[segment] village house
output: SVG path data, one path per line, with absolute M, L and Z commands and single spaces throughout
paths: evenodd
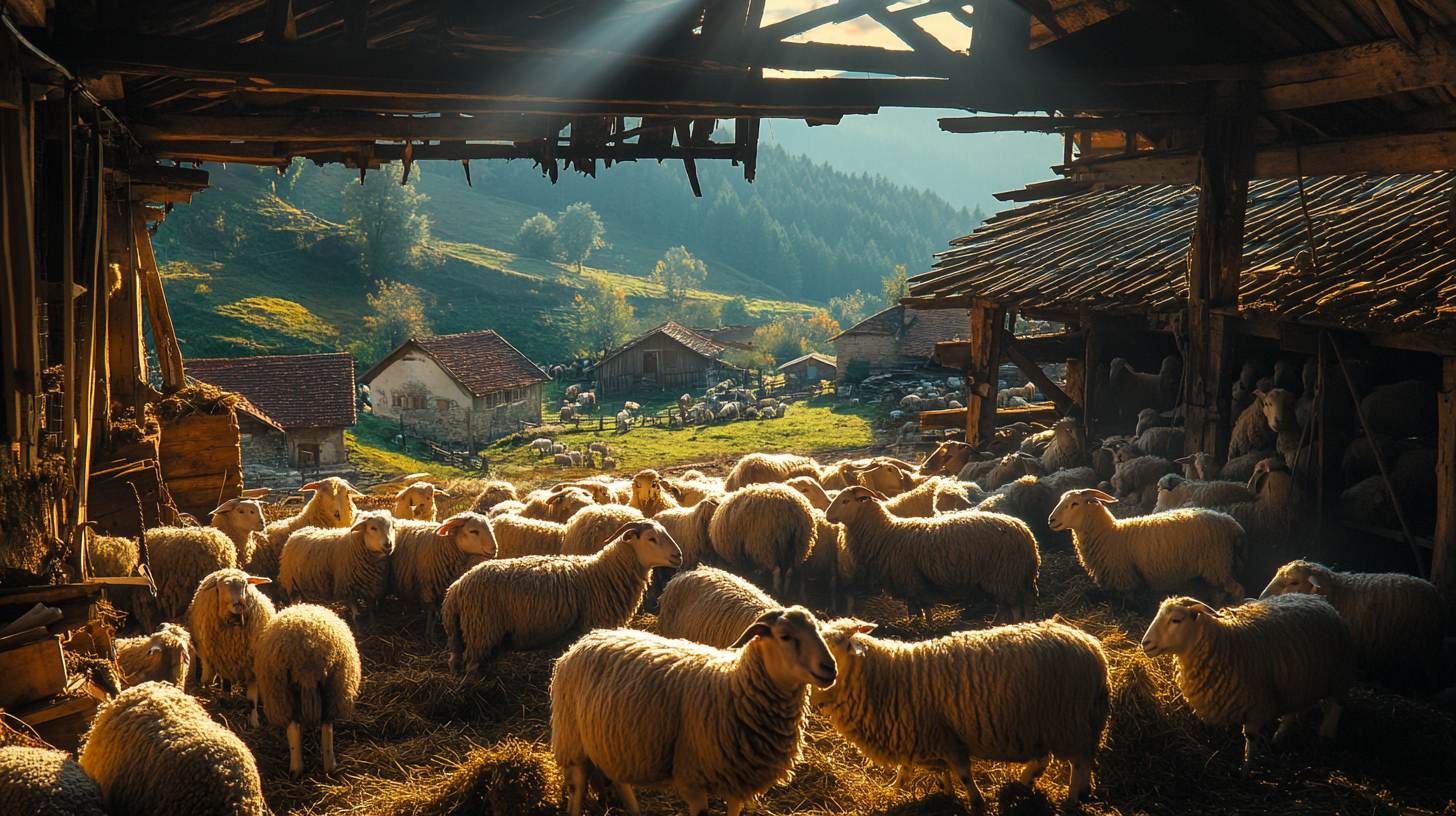
M 449 443 L 487 442 L 518 430 L 522 423 L 540 423 L 542 416 L 543 385 L 549 378 L 545 372 L 495 331 L 485 331 L 407 340 L 367 371 L 360 380 L 369 386 L 372 411 L 376 416 L 398 423 L 411 433 Z
M 717 368 L 725 346 L 669 320 L 608 352 L 596 366 L 596 389 L 599 397 L 645 391 L 686 391 L 706 387 L 707 371 Z
M 863 320 L 829 339 L 837 351 L 833 357 L 837 379 L 861 380 L 872 371 L 894 368 L 917 368 L 930 362 L 936 343 L 965 338 L 969 330 L 969 321 L 964 312 L 940 311 L 912 311 L 896 304 Z
M 315 470 L 343 469 L 349 466 L 343 431 L 356 423 L 354 361 L 350 354 L 322 354 L 186 360 L 187 375 L 194 380 L 236 393 L 242 397 L 237 406 L 242 464 L 249 484 L 264 471 Z

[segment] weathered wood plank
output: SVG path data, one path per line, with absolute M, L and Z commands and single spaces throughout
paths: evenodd
M 1064 414 L 1072 408 L 1073 400 L 1043 372 L 1041 368 L 1025 355 L 1018 346 L 1015 338 L 1008 332 L 1003 331 L 1001 337 L 1002 353 L 1036 385 L 1042 394 L 1055 404 L 1058 410 Z
M 1456 606 L 1456 357 L 1448 356 L 1442 360 L 1442 390 L 1440 396 L 1439 432 L 1437 474 L 1437 520 L 1434 538 L 1434 550 L 1431 573 L 1433 581 L 1451 606 Z

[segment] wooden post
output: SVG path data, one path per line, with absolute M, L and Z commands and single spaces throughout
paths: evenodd
M 1244 223 L 1254 152 L 1254 122 L 1257 114 L 1258 88 L 1250 83 L 1228 83 L 1220 87 L 1204 119 L 1204 142 L 1199 161 L 1199 200 L 1188 270 L 1189 298 L 1189 350 L 1187 386 L 1186 452 L 1208 451 L 1221 458 L 1227 451 L 1232 421 L 1226 409 L 1232 380 L 1229 333 L 1225 327 L 1226 318 L 1214 311 L 1218 309 L 1237 309 L 1244 242 Z
M 186 386 L 183 360 L 170 315 L 145 220 L 146 210 L 144 203 L 134 201 L 132 205 L 133 227 L 137 263 L 136 270 L 146 302 L 163 381 L 163 393 L 172 394 Z
M 97 345 L 106 343 L 104 333 L 106 265 L 103 248 L 105 235 L 104 164 L 103 138 L 99 110 L 95 115 L 92 149 L 95 190 L 91 194 L 93 230 L 92 243 L 87 260 L 87 331 L 82 337 L 77 353 L 77 373 L 84 378 L 84 385 L 78 386 L 77 402 L 78 414 L 76 421 L 79 437 L 74 463 L 76 496 L 70 507 L 73 546 L 80 554 L 81 567 L 78 574 L 83 581 L 90 578 L 89 557 L 87 551 L 88 529 L 77 525 L 88 517 L 89 489 L 91 456 L 96 433 L 98 365 Z M 104 351 L 100 358 L 104 364 Z
M 116 290 L 109 299 L 108 309 L 109 343 L 110 390 L 114 400 L 124 405 L 139 406 L 141 389 L 146 383 L 146 360 L 142 334 L 141 300 L 136 271 L 129 201 L 110 201 L 107 214 L 107 240 L 109 261 L 117 266 L 119 274 Z
M 1433 582 L 1446 598 L 1449 607 L 1456 607 L 1456 357 L 1445 356 L 1442 363 L 1443 373 L 1439 406 L 1437 482 L 1437 516 L 1431 574 Z
M 1066 358 L 1066 370 L 1065 391 L 1075 405 L 1081 408 L 1083 417 L 1086 417 L 1086 375 L 1085 360 L 1078 358 Z
M 1009 331 L 1003 331 L 1001 338 L 1003 355 L 1021 370 L 1056 407 L 1064 416 L 1073 406 L 1073 400 L 1047 376 L 1036 363 L 1023 354 L 1017 346 L 1014 336 Z
M 1083 367 L 1083 395 L 1084 419 L 1083 423 L 1085 436 L 1090 439 L 1094 418 L 1094 411 L 1096 404 L 1096 391 L 1098 379 L 1098 367 L 1103 365 L 1102 357 L 1102 335 L 1101 331 L 1088 325 L 1085 352 L 1085 363 Z
M 1006 309 L 1000 305 L 977 298 L 969 311 L 970 352 L 967 363 L 966 374 L 969 390 L 966 415 L 966 442 L 974 446 L 994 434 L 1001 338 L 1004 327 Z

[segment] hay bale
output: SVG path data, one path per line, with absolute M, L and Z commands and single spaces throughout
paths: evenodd
M 445 777 L 420 786 L 402 785 L 400 798 L 374 811 L 382 816 L 512 816 L 553 815 L 559 812 L 563 801 L 561 777 L 547 747 L 508 737 L 490 748 L 476 748 L 463 758 L 457 770 Z

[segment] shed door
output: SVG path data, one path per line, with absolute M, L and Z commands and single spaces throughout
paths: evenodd
M 642 369 L 644 374 L 653 374 L 657 373 L 658 367 L 658 352 L 643 352 L 643 364 Z
M 817 379 L 817 368 L 814 364 L 809 364 L 806 369 L 807 377 L 811 382 Z

